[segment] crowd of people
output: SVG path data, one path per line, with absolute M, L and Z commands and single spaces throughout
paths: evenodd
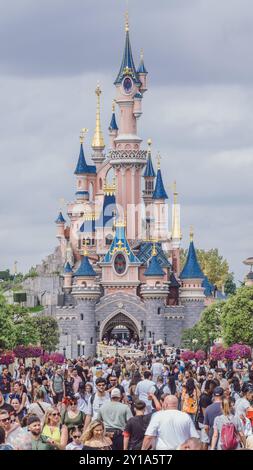
M 184 362 L 178 349 L 169 354 L 156 356 L 151 352 L 138 360 L 129 357 L 99 358 L 90 358 L 80 357 L 75 360 L 66 359 L 60 366 L 50 361 L 39 366 L 34 359 L 28 368 L 21 360 L 12 373 L 7 366 L 0 366 L 0 450 L 182 450 L 226 450 L 253 449 L 253 361 L 246 359 L 216 361 L 211 356 L 206 360 Z

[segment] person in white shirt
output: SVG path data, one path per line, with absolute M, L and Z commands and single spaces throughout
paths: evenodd
M 96 393 L 92 395 L 89 399 L 87 410 L 87 414 L 85 419 L 85 423 L 84 430 L 87 428 L 91 421 L 91 420 L 95 420 L 97 419 L 97 415 L 100 408 L 107 400 L 110 400 L 110 396 L 108 392 L 106 390 L 106 382 L 104 378 L 97 378 L 96 383 L 96 387 L 97 389 Z
M 155 450 L 174 450 L 176 449 L 187 440 L 193 437 L 198 439 L 199 435 L 194 425 L 192 420 L 188 414 L 178 410 L 178 400 L 174 395 L 170 395 L 165 398 L 163 405 L 163 410 L 153 414 L 152 418 L 146 431 L 142 446 L 142 450 L 148 450 L 150 447 L 154 438 L 156 438 Z
M 137 385 L 135 390 L 135 394 L 138 398 L 140 400 L 144 401 L 146 405 L 146 409 L 145 414 L 151 413 L 152 411 L 152 400 L 149 399 L 149 393 L 154 394 L 156 390 L 155 384 L 154 382 L 150 380 L 151 376 L 151 372 L 149 371 L 145 371 L 144 374 L 144 380 L 141 380 Z
M 157 378 L 162 375 L 164 369 L 162 363 L 161 363 L 159 358 L 156 358 L 155 362 L 152 365 L 151 370 L 152 374 L 152 378 L 155 383 L 157 382 Z

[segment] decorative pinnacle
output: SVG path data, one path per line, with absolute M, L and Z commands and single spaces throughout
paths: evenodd
M 113 100 L 112 103 L 112 112 L 115 113 L 115 100 Z
M 178 194 L 176 186 L 176 181 L 174 181 L 173 186 L 174 201 L 174 205 L 175 204 L 177 203 L 177 198 Z
M 144 60 L 144 53 L 143 49 L 141 49 L 140 56 L 141 62 L 145 61 Z
M 147 142 L 148 146 L 148 153 L 151 154 L 151 151 L 152 141 L 150 137 Z
M 152 256 L 156 256 L 157 255 L 156 242 L 155 240 L 153 243 L 152 252 Z
M 190 226 L 190 240 L 192 243 L 194 236 L 194 230 L 193 226 Z
M 161 157 L 160 152 L 158 152 L 157 157 L 157 169 L 160 170 L 161 166 Z
M 83 255 L 84 256 L 88 256 L 88 252 L 87 248 L 88 244 L 87 245 L 87 241 L 85 238 L 84 242 Z
M 125 31 L 128 32 L 129 30 L 129 14 L 127 9 L 125 16 Z
M 98 83 L 96 88 L 95 93 L 97 96 L 96 118 L 96 126 L 94 135 L 92 143 L 92 148 L 95 149 L 103 149 L 105 146 L 102 132 L 101 128 L 100 109 L 100 96 L 102 92 L 99 83 Z
M 86 128 L 82 128 L 80 132 L 80 143 L 83 144 L 85 139 L 85 136 L 88 131 L 88 129 Z

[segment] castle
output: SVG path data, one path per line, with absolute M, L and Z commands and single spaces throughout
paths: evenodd
M 84 151 L 86 129 L 82 129 L 80 140 L 80 152 L 75 171 L 76 181 L 75 200 L 67 205 L 68 225 L 61 210 L 56 222 L 59 245 L 55 252 L 37 269 L 39 276 L 33 280 L 27 280 L 25 287 L 30 294 L 37 292 L 40 303 L 47 306 L 47 312 L 56 317 L 61 331 L 59 351 L 66 351 L 67 357 L 75 357 L 80 354 L 95 355 L 97 342 L 114 334 L 117 328 L 146 343 L 161 340 L 166 344 L 180 345 L 182 330 L 191 327 L 199 320 L 201 312 L 213 298 L 213 287 L 203 273 L 197 260 L 192 233 L 186 262 L 181 271 L 180 264 L 180 246 L 181 242 L 180 213 L 177 190 L 174 184 L 171 229 L 169 229 L 169 214 L 168 196 L 164 186 L 160 158 L 155 170 L 152 159 L 152 143 L 149 139 L 147 151 L 141 148 L 142 141 L 137 132 L 137 124 L 142 112 L 142 101 L 147 88 L 147 73 L 142 53 L 139 68 L 135 68 L 130 41 L 128 18 L 125 27 L 125 43 L 123 57 L 119 72 L 114 83 L 116 92 L 109 129 L 110 149 L 106 155 L 100 118 L 101 90 L 99 84 L 95 90 L 97 103 L 95 132 L 92 143 L 92 164 L 88 163 Z M 115 105 L 119 108 L 116 114 Z

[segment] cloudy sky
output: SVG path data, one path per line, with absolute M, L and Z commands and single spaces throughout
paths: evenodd
M 129 0 L 131 42 L 136 64 L 138 62 L 140 49 L 144 48 L 145 64 L 149 72 L 149 91 L 145 94 L 139 133 L 145 142 L 151 136 L 154 152 L 161 151 L 163 174 L 167 189 L 176 178 L 180 195 L 184 248 L 188 245 L 189 225 L 194 225 L 196 246 L 206 249 L 217 247 L 222 255 L 227 258 L 236 280 L 241 280 L 247 270 L 241 260 L 253 255 L 252 179 L 253 159 L 253 69 L 252 53 L 253 33 L 253 0 L 133 0 Z M 1 161 L 0 182 L 0 228 L 1 260 L 0 269 L 13 268 L 14 259 L 18 261 L 18 270 L 26 271 L 52 251 L 56 245 L 54 221 L 60 206 L 60 198 L 72 201 L 75 189 L 74 171 L 79 151 L 79 131 L 83 126 L 90 129 L 85 150 L 88 157 L 95 120 L 95 87 L 98 79 L 102 88 L 102 118 L 104 134 L 108 143 L 107 129 L 109 124 L 114 90 L 113 82 L 120 66 L 124 42 L 124 15 L 127 0 L 1 0 L 0 31 L 0 154 Z

